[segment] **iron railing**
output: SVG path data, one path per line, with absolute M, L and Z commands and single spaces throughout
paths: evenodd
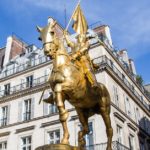
M 33 59 L 28 62 L 26 62 L 26 63 L 10 69 L 6 69 L 6 70 L 1 72 L 0 75 L 0 79 L 7 77 L 13 74 L 18 73 L 25 70 L 38 65 L 44 63 L 48 61 L 49 61 L 51 60 L 47 58 L 49 57 L 43 56 L 41 57 L 40 57 L 37 59 Z
M 1 91 L 0 92 L 0 98 L 6 96 L 16 93 L 23 90 L 29 89 L 42 84 L 46 83 L 47 81 L 48 76 L 46 75 L 47 76 L 43 76 L 33 80 L 30 82 L 30 85 L 32 85 L 32 86 L 29 86 L 29 83 L 27 82 L 25 82 L 21 84 L 14 86 L 9 89 L 9 93 L 6 94 L 5 90 Z M 32 84 L 31 83 L 32 81 Z
M 88 150 L 106 150 L 107 144 L 108 143 L 100 143 L 102 144 L 97 144 L 88 146 L 87 145 L 85 149 Z M 122 144 L 117 141 L 113 141 L 112 144 L 112 150 L 131 150 L 129 148 Z
M 140 101 L 144 106 L 144 107 L 150 111 L 149 105 L 144 101 L 142 96 L 134 89 L 134 87 L 126 78 L 117 68 L 110 59 L 108 59 L 106 55 L 105 55 L 98 57 L 93 60 L 94 62 L 95 63 L 101 66 L 103 64 L 107 64 L 105 65 L 109 66 L 119 79 L 121 79 L 123 82 L 132 92 Z M 0 92 L 0 97 L 1 97 L 5 96 L 13 94 L 19 91 L 25 90 L 26 89 L 31 88 L 36 86 L 47 82 L 47 77 L 49 76 L 43 76 L 33 80 L 31 84 L 30 82 L 30 85 L 33 85 L 28 87 L 29 83 L 26 82 L 12 87 L 9 89 L 9 93 L 7 93 L 7 95 L 5 90 L 1 91 Z
M 92 61 L 95 61 L 93 62 L 101 66 L 103 64 L 105 64 L 111 68 L 111 69 L 116 75 L 132 92 L 140 101 L 144 107 L 150 111 L 149 105 L 144 101 L 142 96 L 136 91 L 134 87 L 126 78 L 117 68 L 110 59 L 108 59 L 106 55 L 102 55 L 104 56 L 101 56 L 97 58 L 96 58 Z

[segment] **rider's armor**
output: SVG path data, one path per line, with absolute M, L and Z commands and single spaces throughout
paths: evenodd
M 88 53 L 89 46 L 90 46 L 88 41 L 85 35 L 78 35 L 78 42 L 76 43 L 72 42 L 69 38 L 68 35 L 65 35 L 65 38 L 68 46 L 71 47 L 72 51 L 72 59 L 75 60 L 75 64 L 80 68 L 81 68 L 83 72 L 87 78 L 90 83 L 92 87 L 97 87 L 97 83 L 96 78 L 93 72 L 93 65 L 91 61 L 90 57 Z M 80 36 L 83 36 L 83 39 L 79 40 Z

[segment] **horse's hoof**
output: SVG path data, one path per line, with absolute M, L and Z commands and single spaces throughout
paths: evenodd
M 107 147 L 107 149 L 105 150 L 112 150 L 112 148 L 111 147 Z
M 83 138 L 79 140 L 79 146 L 81 147 L 85 147 L 86 143 L 84 138 Z

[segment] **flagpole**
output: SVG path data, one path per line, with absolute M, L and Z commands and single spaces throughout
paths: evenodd
M 77 8 L 81 2 L 81 0 L 79 0 L 76 6 L 70 19 L 65 30 L 67 31 L 72 20 L 72 18 Z

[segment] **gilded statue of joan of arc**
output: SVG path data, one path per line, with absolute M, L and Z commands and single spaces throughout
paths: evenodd
M 71 47 L 72 53 L 72 58 L 75 62 L 76 65 L 81 68 L 86 77 L 90 83 L 92 87 L 97 87 L 97 83 L 96 78 L 93 72 L 93 64 L 91 60 L 90 59 L 88 52 L 90 46 L 89 41 L 89 40 L 86 35 L 88 28 L 88 26 L 85 18 L 83 14 L 81 8 L 80 10 L 80 6 L 79 5 L 75 12 L 72 18 L 73 18 L 74 21 L 73 28 L 76 32 L 78 34 L 77 37 L 77 41 L 76 43 L 71 41 L 69 37 L 68 33 L 65 29 L 64 34 L 64 35 L 66 42 L 69 47 Z

